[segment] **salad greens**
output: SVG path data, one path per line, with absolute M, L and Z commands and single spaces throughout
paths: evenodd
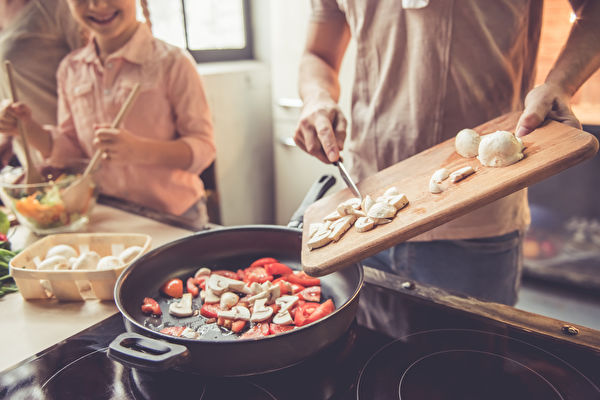
M 4 212 L 0 211 L 0 297 L 1 297 L 8 293 L 18 292 L 18 289 L 12 278 L 9 274 L 9 261 L 18 253 L 11 250 L 11 246 L 6 234 L 10 226 L 8 218 Z

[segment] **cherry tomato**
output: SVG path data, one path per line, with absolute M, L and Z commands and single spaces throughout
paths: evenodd
M 218 316 L 218 312 L 221 311 L 220 307 L 216 304 L 206 304 L 206 303 L 202 305 L 200 312 L 201 315 L 207 318 L 217 318 Z
M 258 338 L 262 337 L 267 336 L 270 334 L 269 323 L 258 323 L 255 325 L 243 334 L 242 333 L 241 338 Z
M 166 334 L 177 337 L 181 336 L 182 332 L 184 331 L 185 327 L 179 326 L 174 326 L 172 327 L 168 327 L 164 328 L 159 332 Z
M 183 294 L 183 283 L 181 279 L 172 279 L 166 282 L 160 289 L 163 293 L 171 297 L 176 298 L 181 298 Z
M 273 275 L 285 275 L 293 273 L 293 270 L 288 266 L 284 264 L 280 263 L 272 263 L 270 264 L 266 264 L 264 267 L 267 273 Z
M 248 267 L 250 268 L 262 266 L 267 265 L 265 264 L 277 263 L 278 261 L 277 259 L 269 257 L 264 257 L 266 258 L 262 258 L 258 259 L 251 263 L 252 264 Z
M 229 270 L 214 270 L 216 271 L 212 271 L 212 273 L 232 279 L 238 280 L 239 278 L 237 273 Z
M 304 323 L 307 324 L 314 322 L 320 319 L 333 312 L 335 308 L 334 308 L 333 300 L 329 299 L 318 306 L 306 319 Z
M 294 325 L 283 325 L 271 323 L 269 325 L 270 334 L 276 334 L 286 332 L 294 329 Z
M 141 308 L 142 312 L 146 314 L 150 314 L 159 316 L 163 314 L 158 303 L 157 301 L 152 298 L 147 297 L 143 299 L 143 304 Z
M 195 278 L 191 277 L 189 279 L 188 277 L 186 284 L 187 292 L 192 294 L 193 297 L 197 297 L 199 293 L 199 289 L 195 282 Z
M 299 298 L 308 301 L 316 302 L 320 302 L 321 294 L 321 287 L 319 286 L 312 286 L 307 288 L 306 288 L 301 291 L 297 294 Z
M 291 274 L 285 275 L 283 278 L 289 282 L 298 284 L 306 287 L 320 285 L 320 279 L 311 277 L 302 271 L 295 271 Z

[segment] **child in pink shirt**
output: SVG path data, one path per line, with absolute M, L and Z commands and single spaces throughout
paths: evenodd
M 193 219 L 206 221 L 206 211 L 203 205 L 204 187 L 198 175 L 211 164 L 215 156 L 215 147 L 210 112 L 201 81 L 192 58 L 187 52 L 153 37 L 149 27 L 136 20 L 136 0 L 68 0 L 69 7 L 76 20 L 91 32 L 91 38 L 88 45 L 69 54 L 61 63 L 57 72 L 59 97 L 57 127 L 42 126 L 32 119 L 30 109 L 22 103 L 12 104 L 0 113 L 0 132 L 16 135 L 16 118 L 21 119 L 28 133 L 29 140 L 50 162 L 76 158 L 90 158 L 99 148 L 104 158 L 94 178 L 102 193 L 120 198 L 161 211 L 186 216 L 196 214 Z M 139 93 L 128 113 L 118 128 L 111 130 L 110 125 L 135 84 L 141 84 Z

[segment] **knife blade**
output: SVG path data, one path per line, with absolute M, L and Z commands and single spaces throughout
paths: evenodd
M 362 202 L 363 199 L 356 185 L 345 168 L 341 160 L 332 163 L 337 166 L 339 171 L 342 178 L 355 196 L 359 198 Z

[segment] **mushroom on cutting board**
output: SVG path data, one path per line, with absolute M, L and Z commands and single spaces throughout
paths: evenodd
M 492 167 L 502 167 L 510 165 L 522 159 L 524 156 L 522 152 L 524 147 L 523 142 L 512 133 L 507 131 L 496 131 L 496 132 L 483 136 L 479 145 L 479 153 L 478 158 L 482 165 Z
M 182 297 L 179 302 L 174 302 L 169 305 L 169 314 L 179 317 L 187 317 L 193 315 L 192 304 L 192 293 L 184 293 Z
M 375 227 L 375 222 L 372 218 L 366 217 L 359 217 L 355 223 L 355 227 L 358 232 L 365 232 L 370 230 Z
M 450 174 L 450 181 L 454 183 L 459 181 L 475 173 L 475 170 L 470 166 L 466 166 L 455 171 Z
M 471 158 L 477 156 L 481 138 L 477 132 L 471 129 L 464 129 L 459 131 L 455 139 L 455 148 L 458 154 L 466 158 Z

